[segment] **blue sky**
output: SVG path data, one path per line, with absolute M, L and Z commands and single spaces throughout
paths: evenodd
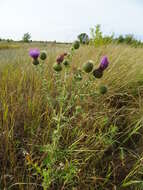
M 143 15 L 143 0 L 39 0 L 0 0 L 0 38 L 12 38 L 17 40 L 21 39 L 22 35 L 26 32 L 30 32 L 33 40 L 48 40 L 67 41 L 71 41 L 75 39 L 78 34 L 82 32 L 86 32 L 90 35 L 90 28 L 95 26 L 97 24 L 101 24 L 103 33 L 107 34 L 111 34 L 113 32 L 116 34 L 125 34 L 132 33 L 139 38 L 143 38 L 143 25 L 142 21 Z

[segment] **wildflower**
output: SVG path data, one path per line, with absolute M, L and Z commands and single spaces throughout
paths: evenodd
M 30 49 L 29 54 L 33 59 L 37 59 L 39 57 L 40 53 L 41 52 L 37 49 Z
M 90 73 L 93 69 L 94 62 L 91 60 L 90 60 L 83 65 L 83 69 L 86 73 Z
M 103 56 L 103 59 L 102 57 L 101 62 L 99 68 L 103 70 L 103 71 L 108 67 L 109 63 L 107 56 Z
M 65 56 L 67 56 L 67 53 L 65 53 L 61 54 L 61 55 L 57 57 L 56 61 L 58 62 L 56 63 L 60 63 L 59 64 L 63 62 Z
M 47 57 L 47 55 L 46 51 L 42 51 L 40 55 L 40 59 L 44 61 Z
M 60 64 L 56 62 L 53 66 L 53 69 L 58 72 L 62 70 L 62 68 L 61 64 Z
M 96 68 L 93 72 L 94 77 L 97 78 L 101 78 L 103 75 L 103 70 L 100 68 L 97 69 Z
M 79 41 L 75 41 L 73 44 L 73 48 L 75 49 L 79 49 L 80 45 L 80 42 Z

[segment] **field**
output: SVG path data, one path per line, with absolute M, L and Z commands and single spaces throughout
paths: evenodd
M 0 189 L 9 190 L 116 190 L 143 190 L 143 129 L 143 48 L 134 48 L 127 45 L 120 45 L 112 44 L 105 46 L 95 47 L 88 45 L 83 45 L 77 50 L 73 56 L 72 62 L 68 68 L 63 67 L 62 72 L 56 73 L 53 69 L 53 64 L 59 54 L 69 51 L 71 44 L 42 43 L 30 43 L 24 44 L 20 43 L 14 44 L 9 47 L 9 43 L 4 45 L 0 49 Z M 74 76 L 82 66 L 85 61 L 92 60 L 95 62 L 94 68 L 98 66 L 103 55 L 108 56 L 110 63 L 101 79 L 94 79 L 92 75 L 84 73 L 82 81 L 77 81 Z M 46 61 L 37 66 L 33 65 L 28 53 L 31 47 L 36 47 L 47 52 L 47 57 Z M 99 93 L 100 89 L 104 85 L 108 90 L 106 94 Z

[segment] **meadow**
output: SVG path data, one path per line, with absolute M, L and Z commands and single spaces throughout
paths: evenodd
M 9 46 L 7 42 L 0 50 L 0 189 L 3 190 L 112 190 L 143 190 L 143 134 L 143 98 L 143 48 L 135 48 L 125 44 L 112 44 L 95 47 L 91 45 L 82 45 L 74 54 L 69 67 L 63 67 L 62 71 L 57 73 L 53 69 L 53 65 L 56 61 L 58 55 L 70 50 L 72 44 L 40 43 L 19 43 Z M 82 71 L 83 63 L 89 60 L 94 60 L 94 68 L 97 68 L 103 55 L 108 57 L 110 63 L 102 78 L 98 79 Z M 29 53 L 29 48 L 36 48 L 47 51 L 47 59 L 38 65 L 33 65 Z M 101 86 L 105 86 L 108 89 L 106 93 L 101 93 Z M 82 80 L 77 80 L 76 76 L 79 74 L 79 70 L 83 76 Z

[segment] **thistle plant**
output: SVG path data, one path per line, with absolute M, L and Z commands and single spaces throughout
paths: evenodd
M 95 63 L 91 60 L 86 61 L 81 68 L 76 68 L 73 73 L 69 72 L 70 70 L 70 66 L 72 63 L 72 59 L 77 50 L 79 49 L 80 45 L 79 41 L 75 41 L 72 45 L 69 52 L 65 52 L 61 54 L 56 58 L 56 62 L 53 65 L 54 74 L 53 76 L 55 79 L 55 87 L 56 95 L 55 99 L 56 103 L 56 109 L 50 100 L 53 98 L 51 97 L 47 98 L 48 94 L 48 89 L 46 92 L 46 85 L 48 82 L 43 73 L 44 71 L 43 61 L 46 61 L 47 55 L 45 51 L 40 52 L 38 49 L 30 50 L 30 56 L 32 57 L 34 65 L 40 65 L 36 67 L 38 71 L 42 78 L 42 82 L 44 91 L 45 100 L 49 100 L 49 104 L 51 109 L 53 110 L 52 115 L 52 119 L 55 126 L 51 136 L 51 142 L 45 146 L 40 147 L 40 150 L 47 155 L 43 162 L 39 166 L 31 160 L 27 162 L 36 170 L 37 176 L 41 175 L 42 185 L 44 190 L 48 189 L 55 179 L 56 181 L 60 175 L 60 180 L 63 179 L 65 185 L 71 182 L 77 176 L 78 168 L 78 163 L 72 163 L 71 161 L 67 168 L 67 161 L 69 156 L 75 148 L 63 148 L 60 142 L 62 137 L 62 132 L 69 126 L 69 122 L 80 114 L 83 114 L 82 107 L 78 105 L 75 106 L 75 102 L 80 100 L 80 101 L 89 96 L 97 95 L 103 95 L 107 92 L 107 88 L 104 86 L 99 87 L 99 93 L 96 93 L 90 90 L 90 86 L 94 85 L 95 79 L 103 77 L 103 73 L 109 65 L 109 62 L 106 56 L 103 57 L 98 68 L 94 69 Z M 73 88 L 69 93 L 67 89 L 68 87 L 67 83 L 68 76 L 72 76 Z M 72 117 L 67 116 L 66 113 L 73 108 Z M 39 55 L 42 61 L 42 65 L 38 59 Z M 34 64 L 36 62 L 39 64 Z

